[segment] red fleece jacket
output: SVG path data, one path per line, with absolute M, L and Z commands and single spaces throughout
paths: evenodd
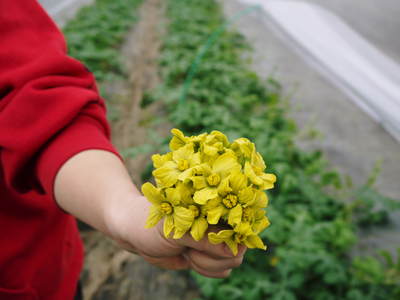
M 109 140 L 110 130 L 106 120 L 104 102 L 99 96 L 93 76 L 81 63 L 66 55 L 66 47 L 62 35 L 55 25 L 35 0 L 0 0 L 0 213 L 0 300 L 57 299 L 67 300 L 73 298 L 83 259 L 83 249 L 74 217 L 60 211 L 53 198 L 53 186 L 55 175 L 64 162 L 77 153 L 89 149 L 100 149 L 115 152 Z

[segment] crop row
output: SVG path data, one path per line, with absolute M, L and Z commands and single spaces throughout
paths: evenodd
M 168 0 L 167 16 L 169 20 L 168 33 L 165 39 L 160 62 L 163 85 L 148 95 L 146 102 L 163 100 L 171 123 L 189 136 L 218 129 L 227 134 L 230 140 L 240 137 L 246 137 L 255 142 L 257 148 L 269 165 L 266 171 L 278 174 L 278 185 L 269 193 L 270 201 L 267 213 L 273 225 L 261 235 L 269 247 L 267 251 L 250 251 L 246 254 L 245 263 L 227 279 L 216 280 L 194 275 L 206 299 L 324 299 L 395 299 L 400 296 L 399 279 L 400 264 L 390 260 L 390 255 L 385 251 L 386 265 L 371 257 L 352 259 L 348 254 L 357 240 L 356 233 L 361 227 L 382 224 L 388 222 L 386 209 L 376 210 L 376 202 L 387 203 L 389 207 L 393 202 L 375 192 L 370 182 L 354 191 L 345 186 L 340 175 L 328 168 L 321 151 L 305 152 L 295 146 L 296 126 L 287 116 L 288 106 L 282 97 L 279 84 L 273 79 L 261 80 L 249 67 L 245 58 L 249 46 L 242 36 L 230 29 L 225 29 L 225 22 L 220 6 L 213 0 Z
M 249 46 L 242 36 L 226 27 L 220 6 L 213 0 L 167 0 L 168 31 L 161 52 L 160 67 L 163 84 L 147 94 L 143 102 L 145 106 L 154 101 L 163 101 L 167 110 L 169 121 L 187 135 L 194 135 L 206 131 L 219 130 L 227 134 L 230 140 L 244 136 L 254 141 L 268 165 L 267 171 L 278 174 L 278 182 L 275 189 L 269 193 L 270 203 L 267 213 L 272 224 L 262 235 L 269 248 L 266 252 L 255 250 L 247 252 L 244 264 L 227 279 L 209 279 L 194 275 L 205 299 L 243 299 L 247 300 L 274 299 L 400 299 L 400 261 L 395 262 L 387 252 L 382 252 L 383 262 L 372 257 L 352 259 L 349 254 L 357 240 L 356 233 L 367 226 L 385 225 L 388 221 L 388 209 L 395 208 L 394 202 L 375 192 L 372 187 L 373 177 L 366 185 L 351 190 L 344 184 L 341 176 L 328 168 L 321 151 L 306 152 L 299 149 L 293 142 L 297 133 L 295 123 L 287 118 L 288 105 L 281 95 L 280 86 L 274 79 L 262 80 L 249 68 L 245 59 Z M 93 72 L 100 83 L 124 76 L 119 57 L 119 47 L 128 29 L 136 20 L 136 10 L 141 0 L 97 0 L 94 6 L 83 9 L 76 19 L 70 22 L 64 30 L 69 44 L 70 54 L 83 61 Z M 377 208 L 377 203 L 385 204 Z

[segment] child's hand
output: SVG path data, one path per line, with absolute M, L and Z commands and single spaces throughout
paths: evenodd
M 144 227 L 148 213 L 149 204 L 145 197 L 141 196 L 132 196 L 123 201 L 127 204 L 115 208 L 110 215 L 110 231 L 115 240 L 124 248 L 129 251 L 137 253 L 150 263 L 168 269 L 192 269 L 205 276 L 219 278 L 229 276 L 231 269 L 239 266 L 242 262 L 246 249 L 242 246 L 237 256 L 234 256 L 228 247 L 223 244 L 215 245 L 208 243 L 206 235 L 201 241 L 197 242 L 187 233 L 182 239 L 175 240 L 165 238 L 162 232 L 162 221 L 155 228 L 145 229 Z
M 239 266 L 243 259 L 245 248 L 239 248 L 238 256 L 233 256 L 229 249 L 223 244 L 213 245 L 208 242 L 206 237 L 197 243 L 188 234 L 179 240 L 167 239 L 162 235 L 162 222 L 150 229 L 144 229 L 150 204 L 137 190 L 133 184 L 124 166 L 118 157 L 111 153 L 100 150 L 88 150 L 75 155 L 64 164 L 57 174 L 54 190 L 56 201 L 61 208 L 106 234 L 115 240 L 124 248 L 143 256 L 145 260 L 155 265 L 170 269 L 185 269 L 190 268 L 205 276 L 212 277 L 224 277 L 228 276 L 232 268 Z

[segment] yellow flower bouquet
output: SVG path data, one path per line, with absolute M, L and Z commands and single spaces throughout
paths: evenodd
M 169 144 L 171 152 L 163 155 L 155 154 L 152 158 L 155 169 L 153 173 L 156 182 L 156 186 L 148 182 L 142 185 L 142 192 L 152 204 L 146 225 L 147 228 L 153 227 L 164 218 L 163 232 L 167 238 L 173 233 L 173 238 L 178 239 L 188 232 L 197 241 L 201 240 L 207 231 L 209 225 L 219 225 L 220 231 L 207 233 L 209 242 L 215 244 L 226 243 L 235 256 L 238 251 L 238 244 L 243 244 L 249 248 L 267 249 L 258 234 L 271 224 L 264 213 L 268 203 L 268 198 L 264 191 L 273 188 L 276 179 L 275 175 L 263 172 L 266 168 L 263 158 L 256 150 L 254 144 L 245 138 L 240 138 L 230 143 L 227 137 L 219 131 L 214 131 L 209 134 L 205 133 L 195 136 L 187 137 L 179 129 L 172 129 L 173 136 Z

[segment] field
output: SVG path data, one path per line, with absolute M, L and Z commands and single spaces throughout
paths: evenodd
M 277 174 L 278 181 L 274 189 L 268 192 L 270 202 L 266 212 L 272 225 L 261 234 L 268 247 L 268 251 L 254 250 L 248 251 L 244 263 L 226 279 L 209 279 L 193 273 L 165 271 L 148 265 L 139 258 L 117 249 L 111 242 L 82 224 L 82 233 L 87 249 L 85 270 L 82 276 L 86 299 L 241 299 L 250 300 L 273 299 L 400 299 L 400 256 L 379 250 L 367 257 L 355 257 L 352 253 L 360 233 L 371 228 L 390 224 L 389 212 L 399 208 L 399 203 L 380 194 L 373 188 L 379 170 L 372 173 L 364 185 L 353 187 L 343 175 L 331 169 L 322 152 L 301 150 L 294 142 L 298 133 L 295 122 L 287 118 L 291 107 L 283 94 L 281 84 L 272 77 L 263 79 L 250 68 L 251 47 L 244 37 L 227 25 L 220 6 L 213 0 L 130 0 L 98 0 L 93 7 L 85 8 L 64 28 L 71 55 L 83 61 L 95 75 L 108 104 L 109 118 L 113 128 L 113 141 L 124 156 L 133 180 L 138 186 L 151 179 L 152 164 L 150 158 L 153 153 L 164 153 L 168 150 L 169 128 L 179 128 L 188 136 L 219 129 L 231 139 L 246 137 L 252 140 L 268 164 L 268 171 Z

